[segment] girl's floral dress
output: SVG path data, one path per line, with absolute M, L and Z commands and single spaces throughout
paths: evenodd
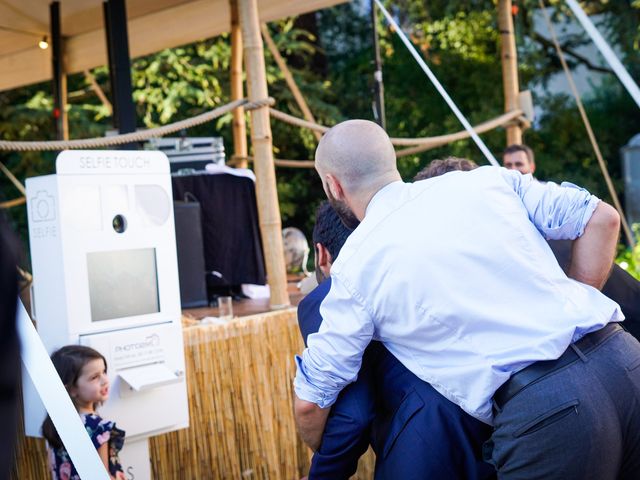
M 123 448 L 125 432 L 117 428 L 114 422 L 108 421 L 93 413 L 80 415 L 82 420 L 95 448 L 97 449 L 108 441 L 109 472 L 111 476 L 117 479 L 124 478 L 124 473 L 118 457 L 118 452 Z M 65 448 L 56 449 L 48 448 L 49 464 L 53 480 L 80 480 L 80 477 L 73 464 Z

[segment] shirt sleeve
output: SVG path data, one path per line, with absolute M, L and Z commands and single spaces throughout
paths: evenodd
M 504 178 L 520 198 L 527 211 L 531 221 L 547 240 L 573 240 L 581 236 L 584 232 L 585 228 L 600 200 L 586 190 L 568 182 L 564 182 L 560 185 L 552 182 L 543 183 L 534 179 L 531 174 L 523 175 L 518 171 L 501 168 L 500 170 Z
M 327 421 L 320 446 L 313 456 L 309 473 L 309 480 L 316 480 L 325 479 L 329 480 L 350 478 L 356 472 L 359 458 L 366 452 L 370 442 L 371 425 L 375 416 L 375 394 L 373 380 L 373 364 L 375 356 L 372 346 L 365 351 L 362 364 L 357 381 L 349 385 L 340 393 L 336 402 L 333 406 Z
M 308 336 L 308 346 L 301 356 L 296 356 L 297 370 L 294 386 L 298 398 L 317 404 L 322 409 L 334 404 L 340 391 L 348 384 L 356 380 L 361 366 L 363 352 L 372 338 L 374 329 L 372 317 L 366 308 L 362 297 L 337 276 L 332 275 L 331 289 L 321 306 L 322 323 L 319 332 Z

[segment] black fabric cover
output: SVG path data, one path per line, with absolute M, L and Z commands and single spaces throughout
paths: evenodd
M 181 304 L 182 308 L 191 308 L 204 306 L 208 304 L 206 281 L 206 272 L 202 231 L 201 208 L 199 202 L 190 202 L 174 201 L 174 215 L 176 235 L 176 241 L 180 288 Z
M 207 276 L 209 286 L 233 286 L 245 283 L 256 284 L 266 284 L 266 278 L 256 202 L 255 185 L 251 179 L 228 174 L 200 174 L 194 175 L 172 177 L 173 194 L 174 200 L 184 200 L 189 193 L 200 203 L 202 215 L 202 229 L 206 270 L 220 272 L 224 278 L 218 278 L 212 275 Z

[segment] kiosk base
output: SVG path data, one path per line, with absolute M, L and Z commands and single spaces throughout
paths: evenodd
M 151 480 L 151 470 L 148 439 L 142 438 L 131 441 L 125 438 L 125 444 L 119 455 L 122 466 L 127 480 Z

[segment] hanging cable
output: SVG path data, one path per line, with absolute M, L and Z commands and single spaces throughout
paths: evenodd
M 567 0 L 566 2 L 573 12 L 576 17 L 595 44 L 603 56 L 636 103 L 640 108 L 640 90 L 638 86 L 599 32 L 577 2 L 574 0 Z
M 469 133 L 471 137 L 490 163 L 495 166 L 499 166 L 499 164 L 493 155 L 474 130 L 428 66 L 405 34 L 379 0 L 374 0 L 388 21 L 394 29 L 411 54 L 431 81 L 458 119 Z
M 628 242 L 633 248 L 635 245 L 635 240 L 627 221 L 616 191 L 612 181 L 605 161 L 601 153 L 599 146 L 587 115 L 585 109 L 569 68 L 567 64 L 562 50 L 559 43 L 552 23 L 546 10 L 546 6 L 543 0 L 539 0 L 539 4 L 556 50 L 571 90 L 596 157 L 615 207 L 620 216 L 623 229 Z

